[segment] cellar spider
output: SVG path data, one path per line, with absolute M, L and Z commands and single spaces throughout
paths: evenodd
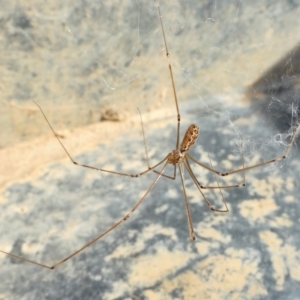
M 176 147 L 173 151 L 166 155 L 165 158 L 150 168 L 150 166 L 142 119 L 141 124 L 144 144 L 148 168 L 144 171 L 137 174 L 131 174 L 118 172 L 95 167 L 79 163 L 74 160 L 63 144 L 58 134 L 56 134 L 41 107 L 35 102 L 49 126 L 54 135 L 70 160 L 75 165 L 91 169 L 116 175 L 136 178 L 153 171 L 157 176 L 148 189 L 128 213 L 120 220 L 111 227 L 74 252 L 51 266 L 47 265 L 10 253 L 0 250 L 2 253 L 10 256 L 47 269 L 55 269 L 87 248 L 99 240 L 118 227 L 129 218 L 142 203 L 161 177 L 175 180 L 177 168 L 178 167 L 182 186 L 190 238 L 192 242 L 196 239 L 195 234 L 183 176 L 183 169 L 185 168 L 191 177 L 197 188 L 208 206 L 212 211 L 221 212 L 229 212 L 228 208 L 221 189 L 236 188 L 245 186 L 245 171 L 283 160 L 288 156 L 294 143 L 296 138 L 300 131 L 300 124 L 299 124 L 290 141 L 283 155 L 264 162 L 250 166 L 244 166 L 243 160 L 243 167 L 239 169 L 224 173 L 214 169 L 210 160 L 210 166 L 207 166 L 197 161 L 189 152 L 195 143 L 198 137 L 200 131 L 199 127 L 195 124 L 190 125 L 185 134 L 181 144 L 179 144 L 180 130 L 180 114 L 171 62 L 169 60 L 168 64 L 169 72 L 177 114 L 177 124 Z M 192 162 L 214 174 L 215 178 L 219 175 L 223 177 L 241 172 L 243 176 L 243 183 L 232 185 L 220 185 L 217 179 L 217 186 L 202 186 L 194 174 L 191 165 Z M 224 209 L 215 209 L 202 191 L 204 189 L 219 189 L 224 205 Z M 166 58 L 170 59 L 161 13 L 158 6 L 158 13 L 165 49 Z M 173 165 L 173 177 L 163 173 L 168 165 Z M 157 171 L 158 166 L 162 166 L 161 170 Z

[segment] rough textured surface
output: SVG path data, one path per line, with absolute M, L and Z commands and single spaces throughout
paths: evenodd
M 1 255 L 0 299 L 93 299 L 232 299 L 296 299 L 300 292 L 299 283 L 300 278 L 299 205 L 298 197 L 299 191 L 299 156 L 295 148 L 289 159 L 271 168 L 267 167 L 247 172 L 246 177 L 247 185 L 244 189 L 222 190 L 231 211 L 226 214 L 214 213 L 209 210 L 190 178 L 186 175 L 186 183 L 197 239 L 193 245 L 189 240 L 182 191 L 179 178 L 174 182 L 163 177 L 134 215 L 122 226 L 53 272 Z M 3 191 L 1 199 L 1 222 L 0 243 L 2 249 L 45 263 L 51 264 L 69 254 L 120 219 L 129 211 L 147 189 L 155 178 L 154 174 L 146 175 L 139 179 L 134 179 L 102 174 L 94 171 L 74 166 L 67 160 L 58 160 L 44 167 L 38 177 L 34 171 L 31 180 L 16 182 Z M 201 127 L 201 135 L 192 155 L 209 165 L 208 152 L 214 167 L 223 170 L 237 169 L 242 165 L 241 155 L 234 141 L 241 137 L 245 140 L 245 164 L 249 165 L 283 152 L 284 146 L 273 139 L 275 133 L 269 123 L 262 121 L 247 108 L 239 107 L 230 109 L 231 117 L 219 111 L 200 109 L 197 102 L 181 106 L 183 130 L 193 121 Z M 123 171 L 135 172 L 145 169 L 144 152 L 140 132 L 136 130 L 75 157 L 82 163 Z M 176 124 L 175 109 L 173 105 L 173 117 L 155 122 L 145 122 L 146 134 L 151 164 L 158 161 L 174 148 Z M 216 185 L 216 180 L 202 169 L 193 165 L 193 170 L 201 183 Z M 222 195 L 216 191 L 205 194 L 216 207 L 222 205 Z M 228 182 L 242 182 L 242 177 L 238 176 Z M 67 147 L 69 138 L 66 134 L 65 142 Z
M 2 5 L 0 15 L 1 62 L 0 67 L 1 113 L 0 162 L 0 249 L 50 265 L 68 255 L 124 217 L 150 186 L 156 175 L 150 174 L 134 179 L 104 174 L 72 165 L 53 136 L 31 139 L 24 143 L 4 148 L 7 144 L 48 132 L 49 128 L 31 100 L 39 101 L 73 157 L 82 163 L 120 171 L 136 173 L 146 169 L 144 150 L 136 107 L 140 107 L 143 116 L 151 164 L 156 163 L 175 147 L 176 114 L 167 66 L 163 56 L 162 38 L 154 5 L 136 1 L 123 3 L 60 1 L 50 3 L 5 1 Z M 246 172 L 246 188 L 222 191 L 230 209 L 228 214 L 212 213 L 186 172 L 185 179 L 197 240 L 190 244 L 180 178 L 172 181 L 162 177 L 145 201 L 126 223 L 97 243 L 53 272 L 0 254 L 0 299 L 287 299 L 297 299 L 300 292 L 299 183 L 299 154 L 296 146 L 287 160 L 272 166 Z M 295 1 L 224 2 L 200 1 L 186 1 L 174 6 L 162 5 L 163 14 L 182 116 L 182 133 L 192 122 L 200 126 L 200 137 L 192 152 L 195 157 L 209 166 L 209 153 L 213 167 L 224 171 L 239 168 L 242 164 L 240 141 L 244 142 L 245 165 L 254 164 L 282 154 L 288 139 L 282 132 L 295 123 L 297 116 L 297 94 L 297 83 L 283 102 L 280 93 L 264 95 L 257 107 L 276 102 L 285 116 L 285 125 L 278 121 L 277 114 L 267 109 L 251 109 L 241 102 L 244 87 L 257 79 L 260 72 L 264 71 L 296 45 L 298 37 L 299 7 Z M 199 167 L 191 165 L 198 179 L 204 185 L 216 185 L 216 178 Z M 100 119 L 99 110 L 107 111 L 122 121 L 82 126 Z M 217 190 L 205 193 L 214 206 L 222 207 L 222 194 Z M 242 183 L 242 175 L 218 180 L 220 184 Z M 63 123 L 72 129 L 61 130 Z M 261 116 L 258 111 L 268 112 Z

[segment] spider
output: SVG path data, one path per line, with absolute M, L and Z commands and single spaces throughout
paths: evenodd
M 73 164 L 82 167 L 121 176 L 136 178 L 150 172 L 156 173 L 156 177 L 145 193 L 125 216 L 111 227 L 68 256 L 52 265 L 47 265 L 10 253 L 0 250 L 0 252 L 10 256 L 47 269 L 55 269 L 61 265 L 98 241 L 118 227 L 130 217 L 142 203 L 161 177 L 175 180 L 178 166 L 182 186 L 190 238 L 191 241 L 195 241 L 196 237 L 195 234 L 186 190 L 184 181 L 183 172 L 184 168 L 186 169 L 209 208 L 213 211 L 225 213 L 229 211 L 226 202 L 222 193 L 222 189 L 245 187 L 245 171 L 264 166 L 285 159 L 289 154 L 297 136 L 300 131 L 300 123 L 293 134 L 289 143 L 283 155 L 264 162 L 250 166 L 244 166 L 243 160 L 243 167 L 239 169 L 224 173 L 220 172 L 212 167 L 211 161 L 209 167 L 196 160 L 189 152 L 196 142 L 200 132 L 199 127 L 195 124 L 191 124 L 186 131 L 181 143 L 179 145 L 180 131 L 180 124 L 181 120 L 171 62 L 169 60 L 168 64 L 169 74 L 173 92 L 177 115 L 177 124 L 176 145 L 175 149 L 166 155 L 161 161 L 150 167 L 146 142 L 142 118 L 140 113 L 142 132 L 148 168 L 143 172 L 136 174 L 131 174 L 108 170 L 79 163 L 74 160 L 62 142 L 60 136 L 56 133 L 39 104 L 35 102 L 49 126 L 55 137 Z M 223 177 L 238 173 L 242 173 L 243 177 L 243 183 L 232 185 L 220 185 L 218 181 L 216 186 L 202 186 L 199 182 L 194 174 L 191 166 L 191 162 L 196 164 L 214 174 L 215 177 L 219 176 Z M 224 205 L 224 209 L 215 209 L 202 191 L 205 189 L 219 189 Z M 165 49 L 166 58 L 170 59 L 160 8 L 157 6 L 158 13 Z M 173 177 L 163 173 L 168 165 L 173 165 Z M 159 166 L 161 167 L 161 171 L 156 171 Z

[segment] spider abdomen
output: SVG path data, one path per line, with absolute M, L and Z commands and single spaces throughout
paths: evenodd
M 190 150 L 191 148 L 195 143 L 198 137 L 200 130 L 198 126 L 194 124 L 191 124 L 187 130 L 182 141 L 180 149 L 181 152 L 186 152 Z

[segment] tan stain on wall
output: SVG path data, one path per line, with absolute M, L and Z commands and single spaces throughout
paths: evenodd
M 139 253 L 146 249 L 146 241 L 148 241 L 152 239 L 155 235 L 163 235 L 170 238 L 175 241 L 179 240 L 178 239 L 176 235 L 176 232 L 174 228 L 169 228 L 163 227 L 157 224 L 153 224 L 149 226 L 148 226 L 141 231 L 137 236 L 137 240 L 133 245 L 133 243 L 129 241 L 125 243 L 120 247 L 119 247 L 112 253 L 105 258 L 106 260 L 115 259 L 123 259 L 131 255 L 131 256 Z M 134 235 L 137 232 L 133 232 Z
M 212 255 L 195 265 L 193 269 L 180 274 L 174 278 L 165 280 L 159 288 L 160 294 L 165 291 L 169 294 L 175 291 L 182 291 L 182 299 L 227 299 L 226 297 L 233 299 L 240 299 L 241 292 L 244 290 L 250 299 L 267 294 L 266 290 L 263 285 L 261 280 L 262 276 L 259 270 L 259 260 L 251 256 L 251 250 L 247 254 L 244 250 L 242 253 L 231 248 L 229 251 L 225 251 L 230 255 Z
M 240 205 L 239 203 L 240 213 L 245 219 L 247 219 L 250 224 L 253 224 L 257 222 L 263 223 L 267 221 L 267 217 L 279 209 L 274 199 L 270 198 L 266 198 L 268 199 L 258 200 L 244 200 Z
M 270 255 L 273 268 L 274 271 L 273 276 L 276 282 L 276 290 L 283 290 L 287 274 L 295 280 L 300 280 L 300 255 L 296 248 L 288 244 L 284 244 L 282 239 L 275 233 L 270 231 L 262 231 L 259 236 L 261 240 L 267 247 Z

